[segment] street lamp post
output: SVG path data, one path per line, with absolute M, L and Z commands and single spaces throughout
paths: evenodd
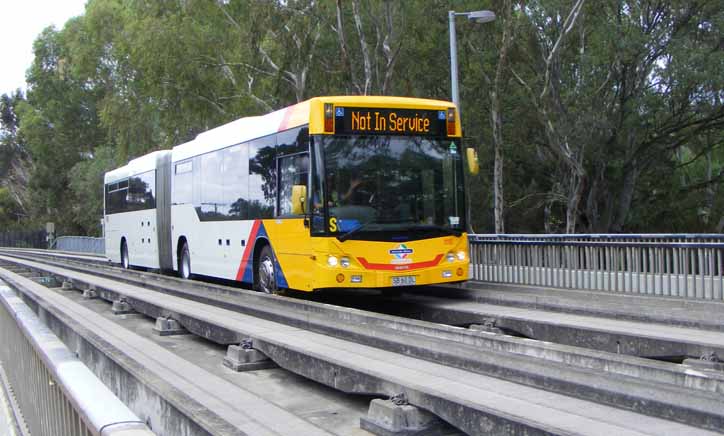
M 456 12 L 451 10 L 448 14 L 449 22 L 450 55 L 451 69 L 451 82 L 453 103 L 457 106 L 458 112 L 458 116 L 462 121 L 459 95 L 458 74 L 455 20 L 456 16 L 465 16 L 471 21 L 479 23 L 484 23 L 493 21 L 496 17 L 494 12 L 486 10 L 467 12 Z
M 471 21 L 479 23 L 484 23 L 494 21 L 496 16 L 494 12 L 486 10 L 467 12 L 457 12 L 450 10 L 448 14 L 449 22 L 450 55 L 451 69 L 451 78 L 452 96 L 453 102 L 457 108 L 458 114 L 458 118 L 462 124 L 461 106 L 460 104 L 458 78 L 457 51 L 455 21 L 456 16 L 465 16 Z M 466 195 L 468 205 L 466 212 L 467 229 L 469 233 L 474 233 L 471 220 L 471 209 L 470 205 L 471 199 L 469 195 Z

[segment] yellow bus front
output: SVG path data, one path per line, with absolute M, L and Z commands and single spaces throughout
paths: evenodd
M 279 220 L 265 224 L 288 287 L 303 290 L 346 287 L 381 288 L 467 281 L 469 261 L 466 227 L 463 157 L 459 122 L 453 104 L 443 101 L 385 97 L 327 97 L 309 101 L 310 171 L 303 201 L 305 214 L 303 226 L 296 220 Z

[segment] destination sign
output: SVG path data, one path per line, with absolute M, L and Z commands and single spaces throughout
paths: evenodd
M 421 136 L 446 136 L 446 111 L 430 110 L 398 109 L 364 108 L 350 107 L 335 107 L 335 133 L 340 134 L 367 134 Z

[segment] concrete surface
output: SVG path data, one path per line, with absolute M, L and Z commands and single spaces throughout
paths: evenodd
M 535 286 L 469 281 L 461 288 L 440 286 L 422 290 L 423 294 L 451 298 L 463 298 L 480 302 L 543 309 L 556 311 L 600 316 L 659 323 L 720 331 L 724 331 L 724 302 L 715 300 L 692 299 L 654 295 L 645 295 L 621 292 L 574 289 L 564 289 L 541 286 Z M 646 308 L 645 312 L 639 308 Z
M 496 319 L 496 327 L 523 335 L 534 339 L 590 348 L 603 351 L 649 357 L 689 356 L 694 358 L 711 351 L 724 356 L 724 332 L 638 321 L 542 310 L 533 308 L 504 306 L 464 300 L 443 300 L 436 298 L 411 296 L 405 299 L 410 305 L 410 310 L 414 310 L 426 321 L 454 324 L 470 324 L 477 323 L 484 319 Z
M 163 296 L 131 286 L 119 284 L 74 272 L 74 278 L 93 282 L 99 289 L 113 288 L 127 296 L 135 304 L 142 301 L 180 315 L 183 324 L 196 322 L 201 319 L 218 324 L 244 337 L 254 337 L 255 346 L 283 366 L 289 367 L 291 361 L 298 362 L 290 367 L 296 372 L 342 390 L 373 393 L 397 393 L 403 386 L 412 403 L 433 411 L 444 418 L 452 420 L 467 431 L 477 434 L 488 432 L 497 433 L 527 429 L 531 432 L 610 434 L 654 434 L 671 433 L 708 434 L 708 432 L 679 424 L 532 388 L 405 356 L 250 317 L 226 310 L 199 304 L 167 295 Z
M 275 428 L 274 434 L 332 434 L 348 436 L 362 436 L 370 434 L 359 429 L 359 419 L 366 413 L 370 397 L 352 397 L 280 369 L 257 371 L 242 374 L 231 371 L 221 364 L 226 349 L 193 335 L 162 337 L 154 334 L 154 320 L 138 315 L 113 315 L 105 301 L 83 299 L 81 293 L 55 292 L 56 296 L 66 297 L 91 312 L 81 310 L 84 320 L 94 319 L 98 327 L 97 315 L 114 324 L 119 336 L 126 336 L 135 344 L 151 341 L 159 348 L 146 344 L 144 353 L 169 366 L 165 371 L 149 365 L 141 370 L 153 379 L 169 377 L 186 384 L 185 393 L 191 394 L 193 399 L 201 401 L 202 393 L 193 394 L 193 383 L 201 383 L 218 393 L 217 406 L 213 411 L 196 409 L 194 415 L 201 421 L 209 412 L 229 418 L 229 414 L 247 418 L 234 420 L 250 435 L 269 434 L 269 428 Z M 142 409 L 140 414 L 148 419 L 156 431 L 160 430 L 159 406 L 149 393 L 132 385 L 126 375 L 114 374 L 111 383 L 124 391 L 122 396 Z M 119 372 L 120 368 L 102 362 L 97 352 L 86 350 L 75 338 L 71 340 L 83 356 L 94 361 L 89 364 L 100 373 Z M 165 434 L 172 435 L 181 434 L 181 426 L 176 431 L 167 429 Z M 164 387 L 163 391 L 173 397 L 178 395 Z M 64 335 L 67 339 L 73 337 L 67 330 Z M 239 434 L 220 431 L 213 434 Z M 125 351 L 133 354 L 129 343 Z M 203 434 L 197 429 L 188 434 Z M 135 365 L 130 360 L 122 365 Z M 59 330 L 58 323 L 51 322 Z M 291 423 L 296 430 L 291 432 Z M 229 406 L 222 406 L 225 401 Z

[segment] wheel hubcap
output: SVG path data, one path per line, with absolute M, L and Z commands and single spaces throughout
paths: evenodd
M 185 278 L 189 278 L 190 274 L 190 264 L 188 256 L 185 251 L 182 258 L 182 276 Z
M 274 265 L 272 260 L 269 256 L 265 256 L 260 262 L 259 273 L 259 282 L 261 290 L 267 293 L 272 293 L 276 288 L 274 270 Z

